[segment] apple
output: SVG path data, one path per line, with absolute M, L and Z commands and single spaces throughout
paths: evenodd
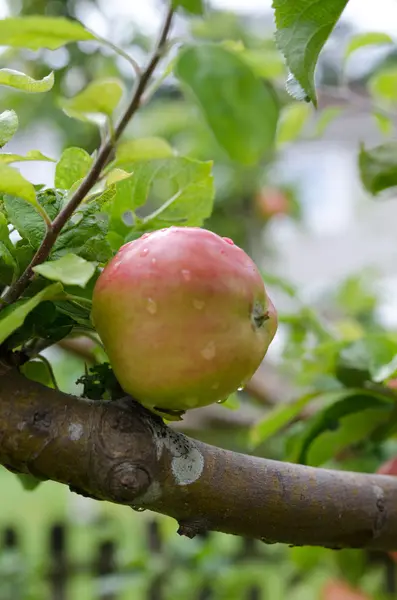
M 281 189 L 270 187 L 264 187 L 256 195 L 254 199 L 255 206 L 258 214 L 266 219 L 269 219 L 277 215 L 285 215 L 291 213 L 290 205 L 286 195 Z
M 397 379 L 395 378 L 391 379 L 386 383 L 386 386 L 390 388 L 396 390 L 397 388 Z
M 143 235 L 138 239 L 124 245 L 104 269 L 97 281 L 93 295 L 92 320 L 104 346 L 115 374 L 124 391 L 150 409 L 171 414 L 222 401 L 251 378 L 264 357 L 277 329 L 277 316 L 275 308 L 267 295 L 261 275 L 251 258 L 231 240 L 204 229 L 195 227 L 170 227 Z

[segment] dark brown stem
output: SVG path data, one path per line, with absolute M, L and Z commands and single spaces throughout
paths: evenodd
M 261 539 L 265 542 L 281 542 L 296 545 L 313 545 L 334 548 L 368 548 L 386 551 L 397 550 L 397 477 L 327 470 L 254 457 L 220 449 L 190 438 L 165 426 L 162 421 L 128 398 L 112 402 L 96 402 L 79 399 L 44 387 L 23 377 L 11 368 L 0 377 L 0 463 L 13 471 L 30 474 L 42 480 L 50 479 L 69 485 L 72 490 L 94 498 L 145 509 L 171 516 L 179 522 L 181 534 L 191 536 L 198 532 L 212 530 Z
M 114 146 L 141 104 L 142 97 L 155 69 L 163 54 L 165 44 L 172 24 L 173 10 L 169 9 L 153 54 L 146 67 L 142 72 L 137 80 L 131 101 L 115 130 L 113 136 L 109 136 L 105 143 L 100 148 L 97 156 L 90 170 L 67 204 L 48 228 L 43 241 L 27 268 L 21 276 L 8 290 L 1 300 L 2 307 L 16 301 L 22 294 L 30 282 L 34 274 L 33 268 L 45 261 L 48 257 L 60 232 L 82 201 L 98 180 L 103 169 L 106 165 Z

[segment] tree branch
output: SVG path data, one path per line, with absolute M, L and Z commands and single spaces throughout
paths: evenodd
M 156 67 L 161 59 L 173 19 L 173 10 L 169 9 L 152 56 L 146 67 L 140 74 L 137 80 L 131 101 L 115 130 L 113 135 L 108 137 L 99 150 L 98 154 L 89 171 L 67 204 L 47 228 L 47 232 L 41 245 L 34 256 L 31 262 L 21 276 L 7 291 L 1 301 L 0 310 L 5 306 L 14 302 L 20 297 L 30 282 L 34 274 L 33 268 L 45 261 L 48 257 L 60 232 L 74 212 L 97 181 L 110 156 L 115 144 L 119 139 L 130 121 L 140 106 L 143 95 Z
M 165 426 L 161 420 L 130 399 L 107 403 L 87 401 L 52 390 L 24 378 L 12 369 L 0 376 L 0 462 L 10 470 L 30 474 L 43 480 L 50 479 L 69 485 L 72 490 L 99 499 L 150 510 L 174 517 L 179 523 L 179 533 L 191 537 L 200 531 L 211 530 L 297 545 L 314 545 L 336 548 L 346 547 L 397 550 L 397 477 L 333 471 L 263 459 L 223 450 L 191 439 Z

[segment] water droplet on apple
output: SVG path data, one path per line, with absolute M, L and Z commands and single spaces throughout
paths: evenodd
M 205 302 L 197 299 L 194 299 L 193 302 L 193 306 L 198 310 L 202 310 L 204 308 L 205 304 Z
M 148 255 L 149 251 L 149 249 L 148 248 L 144 248 L 140 253 L 140 256 L 144 257 Z
M 243 391 L 244 388 L 245 387 L 242 386 L 238 387 L 238 390 L 236 390 L 240 392 Z
M 185 281 L 190 281 L 191 279 L 191 272 L 188 270 L 185 269 L 181 271 L 182 276 Z
M 147 303 L 147 311 L 151 314 L 153 315 L 156 314 L 157 310 L 157 305 L 155 301 L 151 298 L 148 298 Z
M 155 265 L 157 261 L 156 260 L 154 257 L 151 261 L 152 264 Z
M 235 245 L 233 240 L 229 238 L 225 237 L 223 237 L 223 240 L 227 243 L 231 245 Z
M 215 342 L 211 341 L 201 350 L 201 354 L 205 360 L 211 360 L 215 357 L 216 353 L 216 349 Z
M 217 401 L 218 404 L 222 404 L 226 402 L 227 400 L 227 398 L 222 399 Z
M 133 510 L 137 512 L 143 512 L 147 509 L 146 508 L 139 506 L 132 506 Z

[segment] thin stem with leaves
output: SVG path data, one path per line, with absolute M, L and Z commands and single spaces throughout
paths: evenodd
M 34 275 L 34 267 L 44 262 L 48 258 L 60 232 L 88 193 L 97 182 L 110 157 L 115 144 L 119 139 L 134 115 L 141 106 L 144 93 L 158 64 L 164 53 L 168 36 L 171 28 L 173 16 L 173 11 L 171 7 L 168 11 L 153 53 L 147 65 L 137 77 L 131 101 L 126 109 L 114 131 L 113 135 L 109 135 L 100 148 L 96 158 L 86 176 L 67 204 L 61 211 L 47 229 L 46 235 L 31 262 L 16 282 L 11 285 L 1 300 L 2 305 L 1 309 L 17 300 L 24 292 Z

